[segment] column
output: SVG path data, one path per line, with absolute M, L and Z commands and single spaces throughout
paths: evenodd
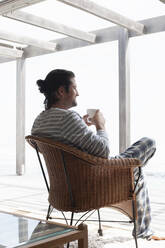
M 129 41 L 128 30 L 124 28 L 121 28 L 119 35 L 119 41 L 118 45 L 119 53 L 119 152 L 123 152 L 130 144 L 130 73 L 129 52 Z
M 23 175 L 25 171 L 25 59 L 21 58 L 22 59 L 17 59 L 17 66 L 16 85 L 16 171 L 17 175 Z

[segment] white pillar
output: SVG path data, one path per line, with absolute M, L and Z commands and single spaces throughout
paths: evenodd
M 123 152 L 130 144 L 130 73 L 129 52 L 129 43 L 128 30 L 123 28 L 122 27 L 119 36 L 119 48 L 118 46 L 119 52 L 119 152 Z
M 17 66 L 16 85 L 16 171 L 17 175 L 23 175 L 25 171 L 25 59 L 24 59 L 20 58 L 22 59 L 17 59 Z

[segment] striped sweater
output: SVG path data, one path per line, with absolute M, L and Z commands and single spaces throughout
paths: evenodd
M 32 135 L 50 138 L 56 141 L 60 141 L 60 142 L 74 146 L 90 154 L 104 158 L 108 158 L 109 152 L 109 141 L 106 132 L 102 130 L 98 130 L 96 134 L 90 130 L 80 115 L 76 112 L 72 110 L 68 110 L 57 108 L 51 108 L 40 113 L 35 120 L 31 131 Z

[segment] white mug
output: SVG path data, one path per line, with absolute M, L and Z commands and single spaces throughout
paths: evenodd
M 93 118 L 97 110 L 98 109 L 87 109 L 87 113 L 89 117 L 89 118 Z

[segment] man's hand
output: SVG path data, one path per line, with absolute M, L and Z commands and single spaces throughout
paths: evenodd
M 88 114 L 83 116 L 83 119 L 88 126 L 95 125 L 97 130 L 105 130 L 105 120 L 102 113 L 101 113 L 99 109 L 98 109 L 95 114 L 93 118 L 89 118 L 89 115 Z
M 100 130 L 105 130 L 105 119 L 103 115 L 100 111 L 99 109 L 98 109 L 95 114 L 93 118 L 91 119 L 92 123 L 96 126 L 96 129 L 98 130 L 102 129 Z
M 89 117 L 88 113 L 87 115 L 85 115 L 82 117 L 84 121 L 87 125 L 88 126 L 94 125 L 95 124 L 91 122 L 89 118 Z

